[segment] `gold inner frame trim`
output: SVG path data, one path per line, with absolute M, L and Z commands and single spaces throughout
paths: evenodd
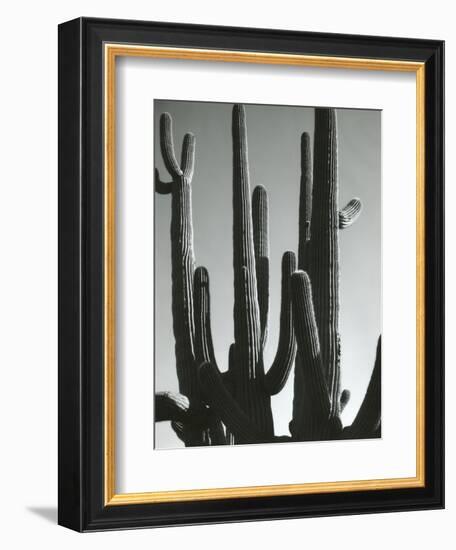
M 424 391 L 425 353 L 425 194 L 425 63 L 390 60 L 317 56 L 235 51 L 161 47 L 117 44 L 104 44 L 104 51 L 104 487 L 105 505 L 141 504 L 287 495 L 425 487 L 425 432 L 424 419 L 425 395 Z M 115 176 L 116 58 L 120 56 L 213 61 L 346 69 L 406 72 L 413 72 L 416 76 L 416 272 L 416 477 L 255 486 L 116 494 L 115 488 L 115 304 Z

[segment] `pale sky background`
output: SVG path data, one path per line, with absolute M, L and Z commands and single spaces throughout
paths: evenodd
M 381 112 L 376 110 L 337 109 L 339 148 L 339 199 L 341 208 L 353 197 L 359 197 L 364 205 L 361 216 L 352 227 L 340 232 L 340 327 L 342 347 L 342 388 L 351 389 L 351 399 L 343 414 L 344 423 L 349 424 L 359 408 L 373 368 L 377 338 L 381 331 Z M 154 100 L 155 137 L 155 164 L 163 179 L 169 179 L 160 153 L 158 124 L 161 113 L 169 112 L 173 117 L 176 155 L 180 158 L 182 139 L 187 130 L 193 132 L 196 138 L 196 158 L 192 189 L 195 265 L 203 265 L 209 270 L 211 291 L 211 317 L 215 353 L 220 370 L 227 370 L 229 347 L 233 339 L 232 199 L 232 157 L 231 120 L 232 104 L 222 103 Z M 269 196 L 270 283 L 269 336 L 265 352 L 266 370 L 272 362 L 277 347 L 280 306 L 281 256 L 286 249 L 297 252 L 300 167 L 300 137 L 303 131 L 309 132 L 313 141 L 314 111 L 312 107 L 257 105 L 248 104 L 246 108 L 251 190 L 260 183 L 265 186 Z M 171 260 L 170 237 L 171 197 L 155 194 L 155 390 L 178 390 L 174 351 L 171 309 Z M 279 395 L 271 398 L 276 435 L 287 434 L 292 409 L 293 377 L 291 373 L 288 383 Z M 183 446 L 167 422 L 155 425 L 155 448 L 171 448 Z

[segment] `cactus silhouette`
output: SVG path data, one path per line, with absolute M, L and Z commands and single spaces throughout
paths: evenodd
M 381 347 L 379 339 L 374 369 L 364 400 L 352 425 L 343 428 L 340 415 L 350 396 L 349 390 L 340 391 L 339 282 L 339 231 L 351 226 L 361 212 L 361 202 L 354 198 L 340 212 L 338 204 L 337 127 L 336 112 L 332 109 L 316 109 L 315 122 L 313 168 L 309 134 L 303 133 L 301 141 L 301 172 L 299 214 L 298 266 L 293 252 L 285 251 L 282 261 L 281 305 L 278 346 L 273 364 L 266 370 L 263 355 L 268 333 L 269 293 L 269 249 L 268 196 L 265 187 L 257 186 L 251 194 L 249 168 L 246 114 L 244 105 L 234 105 L 232 116 L 233 172 L 233 217 L 234 343 L 229 348 L 229 370 L 221 374 L 217 365 L 211 335 L 209 274 L 204 267 L 195 268 L 191 203 L 191 188 L 195 158 L 195 137 L 186 133 L 183 142 L 181 163 L 177 162 L 174 151 L 171 116 L 166 112 L 160 118 L 160 144 L 164 162 L 172 181 L 165 183 L 155 172 L 155 187 L 158 194 L 172 194 L 171 217 L 172 308 L 176 364 L 180 393 L 162 392 L 155 397 L 155 421 L 169 421 L 177 435 L 187 446 L 372 437 L 380 436 L 380 387 Z M 290 424 L 290 436 L 275 436 L 270 396 L 281 392 L 295 363 L 293 414 Z
M 347 429 L 343 431 L 340 415 L 348 401 L 350 394 L 348 390 L 340 392 L 340 362 L 341 346 L 339 328 L 339 230 L 350 227 L 359 216 L 362 206 L 359 199 L 354 198 L 340 212 L 338 201 L 339 192 L 337 148 L 337 117 L 334 109 L 316 108 L 315 113 L 314 150 L 314 163 L 311 167 L 310 136 L 304 132 L 301 138 L 301 183 L 299 209 L 298 270 L 292 277 L 294 322 L 298 345 L 295 370 L 293 416 L 290 426 L 291 435 L 298 440 L 331 439 L 356 433 Z M 356 431 L 359 437 L 374 436 L 379 428 L 380 418 L 380 396 L 370 406 L 371 422 L 362 423 L 358 421 L 359 426 Z M 378 344 L 376 365 L 366 397 L 380 394 L 380 344 Z M 375 414 L 371 409 L 376 404 Z
M 157 169 L 155 173 L 155 188 L 159 194 L 172 194 L 171 219 L 172 311 L 175 342 L 176 368 L 180 391 L 191 403 L 192 410 L 200 411 L 199 417 L 206 407 L 202 404 L 198 379 L 198 365 L 196 351 L 200 355 L 199 359 L 205 358 L 212 346 L 209 335 L 204 327 L 194 325 L 196 320 L 205 325 L 206 319 L 202 320 L 205 306 L 201 297 L 205 295 L 204 288 L 206 281 L 203 268 L 199 268 L 195 277 L 195 262 L 193 248 L 193 237 L 191 195 L 191 183 L 194 171 L 195 153 L 195 139 L 193 134 L 187 132 L 183 141 L 181 160 L 179 165 L 175 155 L 172 132 L 172 120 L 170 114 L 164 113 L 160 120 L 160 144 L 164 163 L 172 179 L 168 182 L 161 181 Z M 186 422 L 179 434 L 187 446 L 208 444 L 211 440 L 211 431 L 219 435 L 224 432 L 216 427 L 203 429 L 201 422 Z M 194 307 L 194 293 L 200 297 L 197 303 L 197 314 Z M 157 412 L 163 407 L 163 401 L 159 399 L 156 403 Z M 224 444 L 225 438 L 215 437 L 219 444 Z

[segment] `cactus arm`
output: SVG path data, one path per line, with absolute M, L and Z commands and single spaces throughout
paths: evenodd
M 212 339 L 210 317 L 210 301 L 209 276 L 205 267 L 198 267 L 195 272 L 194 283 L 194 310 L 195 332 L 195 360 L 197 365 L 207 362 L 212 362 L 215 366 L 215 358 Z M 226 444 L 226 439 L 222 424 L 217 418 L 213 418 L 208 426 L 209 430 L 205 435 L 207 438 L 207 444 L 214 444 L 219 445 Z
M 198 432 L 206 429 L 214 424 L 214 419 L 208 409 L 200 404 L 196 405 L 189 400 L 186 396 L 175 392 L 165 391 L 156 393 L 154 402 L 155 408 L 155 422 L 171 421 L 171 424 L 179 424 L 181 434 L 186 434 L 187 439 L 190 435 L 192 438 L 199 437 Z
M 294 412 L 294 417 L 292 423 L 294 435 L 298 440 L 311 440 L 323 438 L 328 435 L 328 422 L 330 414 L 331 404 L 322 367 L 319 337 L 313 304 L 311 282 L 306 272 L 298 271 L 292 275 L 293 316 L 298 347 L 301 358 L 301 376 L 302 384 L 299 389 L 303 394 L 298 408 Z
M 198 365 L 204 362 L 210 362 L 215 363 L 215 358 L 212 338 L 210 318 L 210 301 L 209 276 L 205 267 L 198 267 L 195 272 L 194 281 L 194 313 L 195 335 L 195 358 Z
M 181 169 L 184 177 L 190 180 L 192 179 L 194 171 L 195 157 L 195 136 L 191 133 L 187 133 L 184 137 L 182 149 L 181 162 Z
M 172 133 L 172 119 L 170 113 L 163 113 L 160 118 L 160 142 L 162 155 L 164 163 L 168 171 L 173 178 L 180 176 L 182 176 L 183 172 L 176 159 L 174 148 Z
M 166 195 L 172 192 L 172 181 L 170 182 L 165 182 L 160 179 L 159 173 L 158 169 L 155 169 L 155 190 L 160 194 Z
M 257 284 L 258 299 L 261 329 L 261 345 L 264 350 L 267 338 L 268 313 L 269 305 L 269 246 L 268 223 L 268 198 L 266 189 L 262 186 L 257 186 L 254 190 L 252 198 L 252 209 L 253 231 Z
M 182 394 L 171 392 L 157 392 L 155 395 L 155 422 L 170 421 L 183 421 L 188 413 L 190 408 L 190 402 L 188 398 Z
M 212 413 L 210 410 L 200 405 L 194 406 L 186 396 L 178 393 L 165 391 L 155 393 L 155 422 L 171 421 L 172 427 L 178 437 L 186 444 L 191 437 L 196 443 L 210 445 L 222 445 L 226 444 L 225 432 L 221 423 Z
M 341 394 L 340 399 L 340 412 L 342 413 L 349 401 L 351 396 L 351 394 L 350 390 L 346 389 L 344 389 Z
M 204 363 L 199 370 L 199 374 L 204 400 L 210 407 L 221 419 L 231 434 L 234 434 L 237 443 L 248 443 L 264 441 L 267 440 L 254 425 L 248 416 L 245 414 L 236 401 L 226 389 L 223 383 L 219 372 L 216 366 L 209 363 Z
M 350 201 L 347 204 L 339 213 L 339 229 L 344 229 L 349 227 L 356 221 L 360 214 L 362 209 L 362 204 L 359 198 L 355 198 Z
M 265 377 L 265 386 L 270 395 L 274 395 L 280 392 L 286 383 L 294 361 L 296 353 L 296 342 L 293 325 L 291 285 L 291 277 L 296 268 L 296 259 L 293 252 L 288 251 L 283 255 L 282 262 L 282 278 L 281 301 L 280 327 L 278 349 L 274 360 Z
M 358 412 L 351 426 L 344 429 L 344 436 L 347 438 L 355 438 L 378 437 L 376 433 L 380 431 L 381 413 L 381 338 L 380 336 L 377 346 L 375 363 L 371 377 L 364 399 Z
M 195 406 L 186 396 L 175 392 L 165 391 L 155 393 L 155 422 L 169 421 L 202 426 L 207 426 L 209 422 L 209 415 L 207 410 L 200 406 Z

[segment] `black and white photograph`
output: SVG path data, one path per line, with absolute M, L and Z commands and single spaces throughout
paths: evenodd
M 139 549 L 164 550 L 283 550 L 289 543 L 320 550 L 448 549 L 455 537 L 456 485 L 451 464 L 456 462 L 455 408 L 444 392 L 456 386 L 452 339 L 456 331 L 456 216 L 445 215 L 446 205 L 456 203 L 455 132 L 445 130 L 446 113 L 455 116 L 456 76 L 454 18 L 449 1 L 363 3 L 358 0 L 307 2 L 172 0 L 166 2 L 94 0 L 39 2 L 4 3 L 2 114 L 0 311 L 2 380 L 0 406 L 2 422 L 0 549 L 62 550 Z
M 154 101 L 154 154 L 155 176 L 154 217 L 154 308 L 155 450 L 188 447 L 381 438 L 381 388 L 381 277 L 382 239 L 381 110 L 323 107 L 184 101 L 158 99 Z

